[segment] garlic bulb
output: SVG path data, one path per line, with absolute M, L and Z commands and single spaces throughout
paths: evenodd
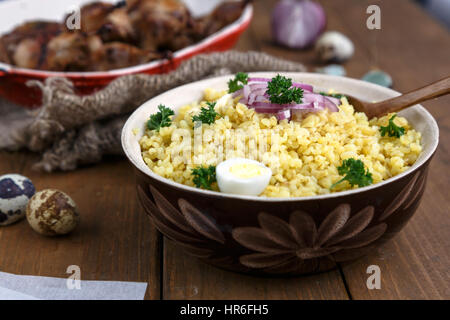
M 354 50 L 354 46 L 351 40 L 347 37 L 341 33 L 336 31 L 329 31 L 322 34 L 316 43 L 315 49 L 316 53 L 321 61 L 326 62 L 332 61 L 337 62 L 342 62 L 347 60 L 353 56 Z

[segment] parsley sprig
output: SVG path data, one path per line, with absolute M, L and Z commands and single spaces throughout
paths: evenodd
M 171 120 L 170 116 L 174 116 L 174 111 L 171 109 L 164 106 L 164 105 L 160 104 L 158 107 L 159 111 L 155 114 L 151 115 L 149 120 L 147 122 L 147 128 L 150 130 L 155 130 L 159 132 L 161 127 L 169 127 L 171 124 Z
M 338 167 L 338 171 L 340 175 L 346 175 L 342 179 L 332 185 L 329 189 L 333 189 L 337 185 L 345 180 L 348 181 L 351 186 L 357 185 L 361 187 L 367 186 L 373 183 L 372 175 L 369 170 L 365 170 L 364 164 L 361 160 L 357 160 L 350 158 L 343 161 L 341 166 Z
M 212 186 L 211 188 L 212 183 L 216 182 L 216 167 L 214 166 L 210 166 L 208 167 L 199 167 L 192 169 L 191 174 L 194 176 L 193 181 L 196 186 L 196 187 L 205 189 L 210 190 L 212 190 Z
M 384 137 L 387 133 L 389 137 L 394 137 L 401 138 L 399 137 L 405 134 L 405 128 L 397 126 L 394 122 L 394 120 L 397 115 L 393 115 L 389 120 L 389 122 L 387 126 L 380 126 L 380 132 L 382 137 Z
M 210 124 L 214 123 L 216 119 L 219 115 L 215 110 L 214 108 L 216 104 L 216 102 L 210 103 L 212 102 L 207 102 L 208 108 L 202 107 L 199 115 L 196 115 L 192 117 L 192 121 L 194 122 L 199 121 L 206 124 Z
M 229 93 L 232 93 L 237 91 L 243 88 L 244 85 L 248 83 L 248 74 L 242 72 L 238 72 L 235 77 L 235 78 L 231 80 L 230 79 L 228 83 Z
M 324 96 L 328 96 L 333 97 L 338 99 L 342 99 L 340 98 L 345 97 L 345 95 L 337 93 L 333 93 L 329 94 L 324 92 L 320 92 L 318 93 Z
M 268 87 L 266 92 L 269 96 L 269 100 L 273 103 L 280 104 L 288 104 L 293 102 L 297 103 L 301 103 L 303 96 L 303 90 L 300 88 L 292 87 L 292 79 L 279 75 L 275 76 L 277 77 L 272 78 L 270 82 L 268 82 Z

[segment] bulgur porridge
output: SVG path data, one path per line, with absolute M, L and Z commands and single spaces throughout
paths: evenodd
M 274 103 L 269 96 L 270 82 L 261 91 L 261 86 L 252 86 L 256 93 L 260 92 L 262 104 L 257 104 L 258 96 L 245 91 L 251 82 L 249 78 L 233 89 L 219 91 L 212 88 L 206 89 L 202 101 L 183 106 L 176 113 L 160 108 L 159 117 L 151 117 L 140 143 L 143 160 L 154 173 L 182 184 L 225 192 L 219 184 L 227 178 L 244 181 L 263 174 L 251 167 L 261 163 L 260 169 L 267 169 L 267 182 L 255 195 L 266 197 L 300 197 L 326 194 L 378 183 L 399 174 L 412 166 L 422 151 L 421 133 L 414 130 L 405 118 L 394 114 L 368 120 L 364 113 L 356 112 L 345 96 L 331 95 L 330 100 L 335 102 L 335 108 L 319 108 L 317 102 L 322 98 L 311 92 L 314 103 L 305 108 L 309 87 L 299 87 L 303 94 L 302 100 L 294 101 L 288 106 L 304 106 L 288 110 L 290 115 L 280 117 L 280 112 L 268 112 Z M 219 178 L 219 165 L 228 159 L 253 159 L 259 162 L 242 162 L 238 168 L 235 164 L 225 171 L 225 177 Z M 264 83 L 263 79 L 254 79 L 254 83 Z M 281 110 L 286 113 L 286 102 Z M 290 88 L 294 88 L 296 84 L 289 84 Z M 235 173 L 241 169 L 241 175 Z M 321 95 L 330 97 L 329 93 Z M 152 127 L 155 121 L 158 125 Z

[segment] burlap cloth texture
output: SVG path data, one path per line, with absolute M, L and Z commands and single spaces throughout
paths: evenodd
M 103 89 L 91 95 L 81 96 L 74 93 L 72 82 L 64 78 L 48 78 L 45 82 L 31 81 L 27 85 L 40 87 L 43 94 L 42 105 L 39 109 L 30 111 L 0 99 L 0 149 L 14 150 L 27 149 L 41 154 L 41 160 L 34 165 L 35 169 L 51 172 L 57 170 L 73 170 L 81 165 L 101 162 L 103 155 L 123 154 L 120 142 L 121 129 L 130 113 L 147 100 L 169 89 L 194 81 L 219 75 L 232 74 L 237 72 L 272 71 L 305 71 L 305 67 L 301 64 L 280 59 L 263 53 L 229 51 L 224 53 L 214 53 L 206 55 L 199 55 L 185 62 L 173 72 L 159 75 L 134 75 L 124 76 L 116 79 Z

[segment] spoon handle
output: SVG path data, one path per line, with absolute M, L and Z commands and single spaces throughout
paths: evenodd
M 383 115 L 392 112 L 396 112 L 408 107 L 419 103 L 428 100 L 442 96 L 450 93 L 450 77 L 445 78 L 431 84 L 402 95 L 400 96 L 376 103 L 370 104 L 370 113 L 374 116 Z

